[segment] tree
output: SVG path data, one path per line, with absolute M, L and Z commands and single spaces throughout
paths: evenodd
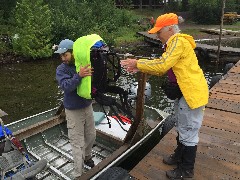
M 142 7 L 143 3 L 142 0 L 139 0 L 139 7 L 142 12 Z
M 188 11 L 189 10 L 188 5 L 188 0 L 182 0 L 182 11 Z
M 0 15 L 2 16 L 2 20 L 5 24 L 7 22 L 10 17 L 12 11 L 16 5 L 16 0 L 0 0 Z
M 16 30 L 15 38 L 13 38 L 13 49 L 16 54 L 35 59 L 42 57 L 48 57 L 52 55 L 51 46 L 51 36 L 52 38 L 51 31 L 51 13 L 49 9 L 48 5 L 44 4 L 42 0 L 23 0 L 19 3 L 17 3 L 15 14 Z
M 226 1 L 227 0 L 222 0 L 222 4 L 221 19 L 220 29 L 219 40 L 217 54 L 217 61 L 219 64 L 220 54 L 221 40 L 222 36 L 222 32 L 223 22 L 224 12 Z
M 95 16 L 99 16 L 101 12 L 97 12 L 100 13 L 98 14 L 93 14 L 91 5 L 88 4 L 91 3 L 84 0 L 45 0 L 48 4 L 51 11 L 53 15 L 52 20 L 52 34 L 54 34 L 54 37 L 53 42 L 58 44 L 61 40 L 66 38 L 74 40 L 80 37 L 80 36 L 87 35 L 90 31 L 94 25 L 94 22 Z M 100 5 L 98 1 L 99 6 L 101 6 L 101 4 L 106 4 L 104 3 L 100 3 Z
M 190 9 L 192 13 L 192 17 L 194 21 L 200 24 L 219 24 L 221 19 L 221 12 L 222 6 L 221 8 L 222 0 L 210 0 L 212 1 L 206 0 L 189 0 L 190 4 Z M 234 0 L 227 0 L 226 5 L 225 11 L 232 11 L 230 12 L 236 11 L 237 6 L 236 2 L 238 1 Z

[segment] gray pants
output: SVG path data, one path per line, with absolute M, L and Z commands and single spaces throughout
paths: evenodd
M 183 97 L 178 100 L 175 101 L 175 109 L 176 123 L 176 127 L 179 134 L 179 140 L 183 145 L 188 146 L 194 146 L 198 144 L 199 140 L 199 135 L 198 137 L 199 130 L 202 124 L 204 114 L 205 106 L 201 106 L 201 107 L 195 109 L 191 109 L 186 102 L 185 98 Z
M 73 176 L 78 177 L 82 175 L 83 167 L 83 162 L 85 158 L 91 156 L 91 152 L 93 145 L 95 141 L 96 135 L 95 125 L 94 121 L 92 105 L 82 109 L 72 110 L 65 109 L 67 122 L 68 134 L 69 137 L 73 155 L 75 172 Z

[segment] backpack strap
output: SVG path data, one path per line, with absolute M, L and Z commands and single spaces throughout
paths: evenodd
M 128 95 L 127 90 L 126 92 L 123 88 L 116 86 L 107 86 L 107 92 L 117 94 L 119 95 L 121 104 L 120 104 L 116 102 L 115 105 L 116 106 L 120 109 L 121 109 L 121 111 L 127 114 L 131 119 L 135 119 L 135 118 L 132 114 L 128 100 Z
M 112 51 L 108 51 L 107 54 L 107 60 L 110 65 L 111 65 L 111 69 L 108 70 L 110 70 L 114 73 L 112 73 L 113 75 L 113 79 L 110 79 L 109 77 L 108 81 L 111 82 L 116 82 L 120 76 L 121 74 L 121 69 L 120 58 L 117 54 L 116 52 Z

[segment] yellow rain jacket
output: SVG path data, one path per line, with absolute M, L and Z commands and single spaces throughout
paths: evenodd
M 102 40 L 102 39 L 99 35 L 95 34 L 90 34 L 92 35 L 83 36 L 79 38 L 74 42 L 73 47 L 73 52 L 75 61 L 76 71 L 79 72 L 80 70 L 80 66 L 86 66 L 87 64 L 91 64 L 90 57 L 90 51 L 92 46 L 98 41 Z M 91 86 L 92 78 L 91 76 L 87 76 L 87 77 L 82 78 L 81 82 L 77 88 L 77 94 L 82 97 L 87 99 L 91 99 L 91 92 L 92 88 Z
M 207 104 L 208 102 L 209 94 L 207 82 L 204 76 L 202 69 L 199 67 L 197 58 L 194 49 L 196 46 L 195 42 L 192 36 L 177 33 L 169 38 L 166 50 L 159 59 L 150 60 L 142 59 L 138 60 L 137 64 L 137 68 L 143 72 L 151 74 L 160 76 L 165 74 L 171 67 L 176 77 L 177 82 L 187 103 L 191 109 L 194 109 Z

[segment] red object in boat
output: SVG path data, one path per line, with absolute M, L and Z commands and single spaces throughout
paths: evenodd
M 124 116 L 120 114 L 118 116 L 120 117 L 122 121 L 126 123 L 131 124 L 131 120 L 125 116 Z M 117 120 L 119 120 L 117 116 L 110 116 L 113 118 Z

